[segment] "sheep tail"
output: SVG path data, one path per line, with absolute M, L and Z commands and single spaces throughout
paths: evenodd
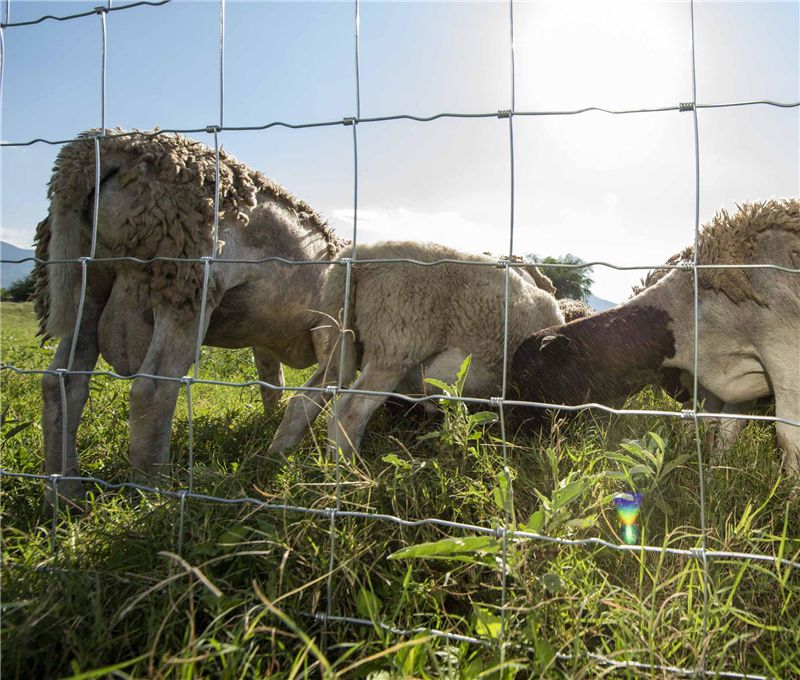
M 47 288 L 49 304 L 45 326 L 45 331 L 48 336 L 65 338 L 72 335 L 76 319 L 79 301 L 81 277 L 80 264 L 73 262 L 52 262 L 60 260 L 75 260 L 86 254 L 81 247 L 83 242 L 82 233 L 83 224 L 78 211 L 74 210 L 53 211 L 50 216 L 51 228 L 47 259 L 51 262 L 47 267 Z
M 81 283 L 81 266 L 77 259 L 89 255 L 92 226 L 92 202 L 96 186 L 94 141 L 89 137 L 94 131 L 89 131 L 79 139 L 64 146 L 56 159 L 49 187 L 50 208 L 48 218 L 37 228 L 37 257 L 48 260 L 49 264 L 39 267 L 37 277 L 46 290 L 40 296 L 44 303 L 40 305 L 40 313 L 46 317 L 40 320 L 40 328 L 46 337 L 68 337 L 72 335 L 77 315 Z M 113 160 L 101 154 L 101 176 L 103 181 L 119 169 L 119 159 Z

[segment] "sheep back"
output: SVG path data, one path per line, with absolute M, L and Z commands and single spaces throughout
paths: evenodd
M 409 365 L 423 361 L 450 348 L 458 347 L 490 370 L 497 370 L 502 364 L 504 337 L 504 313 L 505 273 L 504 269 L 447 262 L 425 266 L 408 263 L 357 263 L 352 268 L 350 324 L 364 353 L 364 361 Z M 553 296 L 541 290 L 511 268 L 509 283 L 509 353 L 513 353 L 522 340 L 536 330 L 563 323 L 563 317 Z M 463 253 L 437 244 L 409 242 L 385 242 L 358 246 L 357 259 L 406 258 L 424 262 L 455 260 L 474 262 L 496 262 L 488 257 Z M 322 295 L 323 309 L 334 317 L 341 314 L 345 288 L 346 267 L 333 263 L 326 277 Z M 340 255 L 345 258 L 351 257 L 351 248 L 346 248 Z
M 800 235 L 800 200 L 792 198 L 782 198 L 737 205 L 738 210 L 732 215 L 723 209 L 702 227 L 699 238 L 698 264 L 747 264 L 751 262 L 759 235 L 768 230 L 781 230 Z M 749 299 L 763 306 L 768 306 L 768 301 L 756 293 L 750 279 L 750 271 L 741 269 L 700 269 L 699 281 L 700 287 L 723 293 L 736 305 Z M 634 296 L 654 285 L 672 270 L 658 268 L 651 271 L 631 290 Z M 666 265 L 674 266 L 693 263 L 694 248 L 689 246 L 667 259 Z

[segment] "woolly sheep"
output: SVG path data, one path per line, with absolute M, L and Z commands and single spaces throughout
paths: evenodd
M 559 307 L 565 318 L 566 323 L 589 316 L 595 312 L 592 309 L 587 303 L 582 300 L 578 300 L 570 298 L 562 298 L 558 300 Z
M 352 389 L 422 395 L 435 392 L 423 379 L 434 378 L 451 384 L 464 358 L 472 356 L 463 394 L 486 397 L 497 396 L 501 393 L 503 364 L 505 271 L 497 268 L 451 263 L 423 266 L 406 263 L 353 264 L 351 279 L 350 333 L 340 334 L 337 324 L 327 323 L 315 336 L 320 366 L 304 387 L 317 387 L 337 384 L 340 338 L 345 337 L 345 357 L 342 384 L 350 384 L 358 367 L 361 372 Z M 509 277 L 509 328 L 508 349 L 510 357 L 521 341 L 537 329 L 564 321 L 554 297 L 536 286 L 530 273 L 511 268 Z M 278 453 L 298 443 L 329 397 L 326 392 L 301 393 L 292 398 L 269 450 Z M 452 259 L 476 262 L 497 262 L 487 257 L 467 254 L 440 245 L 408 242 L 386 242 L 358 247 L 358 259 L 406 258 L 424 262 Z M 344 450 L 358 449 L 370 416 L 387 397 L 346 393 L 340 397 L 335 409 L 341 429 L 340 444 Z M 344 301 L 346 268 L 336 262 L 327 271 L 320 309 L 328 319 L 338 319 Z M 331 442 L 337 440 L 333 414 L 328 422 Z M 339 257 L 350 258 L 351 249 L 345 249 Z
M 198 334 L 208 345 L 232 348 L 252 346 L 260 379 L 282 385 L 281 362 L 300 369 L 316 361 L 310 330 L 319 320 L 310 310 L 317 307 L 325 265 L 294 266 L 282 263 L 246 264 L 215 262 L 208 266 L 207 305 L 203 328 L 199 327 L 205 265 L 160 260 L 142 265 L 125 261 L 93 262 L 88 266 L 85 299 L 72 370 L 92 371 L 100 354 L 120 373 L 183 377 L 193 362 Z M 108 130 L 100 142 L 100 190 L 96 257 L 199 258 L 215 254 L 226 260 L 255 260 L 276 256 L 292 260 L 330 260 L 344 244 L 308 205 L 221 150 L 219 156 L 219 199 L 218 242 L 214 243 L 215 151 L 185 137 Z M 94 129 L 83 138 L 65 145 L 58 154 L 49 188 L 50 212 L 37 229 L 37 257 L 46 260 L 73 259 L 89 255 L 95 178 Z M 130 461 L 135 469 L 150 476 L 168 462 L 170 430 L 180 382 L 135 377 L 130 392 Z M 56 263 L 36 266 L 36 305 L 41 333 L 61 339 L 49 370 L 67 369 L 81 286 L 81 265 Z M 47 474 L 78 475 L 75 441 L 80 416 L 88 396 L 89 376 L 71 374 L 63 378 L 67 410 L 66 455 L 62 461 L 62 422 L 61 377 L 54 375 L 43 376 L 43 425 Z M 79 484 L 62 481 L 58 489 L 67 494 L 78 492 Z M 263 390 L 265 402 L 275 399 Z
M 719 421 L 707 421 L 705 441 L 712 463 L 720 462 L 724 453 L 734 447 L 746 420 L 720 417 Z M 683 408 L 689 411 L 693 406 L 692 392 L 693 388 L 693 378 L 691 373 L 673 368 L 665 368 L 661 370 L 662 375 L 660 386 L 672 398 L 682 403 Z M 757 405 L 765 405 L 774 404 L 774 399 L 770 396 L 737 404 L 725 403 L 698 383 L 698 399 L 704 411 L 725 414 L 740 414 L 751 413 Z M 648 273 L 632 290 L 632 297 L 654 285 L 670 272 L 670 268 L 656 268 Z M 664 265 L 690 265 L 693 260 L 693 246 L 688 246 L 680 252 L 673 255 L 666 261 Z M 687 423 L 688 427 L 694 428 L 693 423 Z
M 522 343 L 513 358 L 511 375 L 517 395 L 523 400 L 569 405 L 591 402 L 618 403 L 648 383 L 657 382 L 664 367 L 692 372 L 694 353 L 694 289 L 692 272 L 671 269 L 660 280 L 624 304 L 606 312 L 534 334 Z M 703 389 L 727 404 L 739 404 L 774 394 L 777 418 L 800 422 L 800 286 L 795 273 L 765 268 L 739 269 L 700 269 L 699 361 L 697 378 Z M 743 204 L 734 215 L 721 210 L 701 231 L 698 258 L 699 264 L 771 264 L 800 269 L 800 202 L 795 197 Z M 785 470 L 796 475 L 800 472 L 800 428 L 778 422 L 776 428 Z

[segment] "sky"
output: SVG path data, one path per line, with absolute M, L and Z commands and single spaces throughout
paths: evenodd
M 565 116 L 518 116 L 513 119 L 514 183 L 514 252 L 575 256 L 625 265 L 654 266 L 693 241 L 695 178 L 693 115 L 673 111 L 615 116 L 596 112 Z M 435 240 L 471 252 L 508 253 L 511 218 L 510 134 L 507 118 L 364 122 L 358 126 L 359 242 L 393 239 Z M 584 107 L 641 108 L 672 106 L 692 99 L 689 3 L 648 1 L 532 2 L 514 1 L 515 111 L 557 111 Z M 488 113 L 512 107 L 508 2 L 362 2 L 360 13 L 360 94 L 362 118 L 397 114 Z M 332 121 L 356 115 L 354 10 L 352 2 L 276 2 L 226 0 L 223 124 L 233 126 Z M 138 7 L 108 14 L 106 125 L 128 128 L 194 128 L 219 123 L 219 2 L 175 1 L 162 7 Z M 101 19 L 96 15 L 69 21 L 5 28 L 1 139 L 67 139 L 101 122 Z M 707 104 L 759 99 L 800 102 L 800 2 L 696 2 L 695 27 L 698 102 Z M 751 107 L 699 110 L 700 221 L 744 201 L 800 194 L 800 108 Z M 349 126 L 221 133 L 223 148 L 307 201 L 346 237 L 353 233 L 353 132 Z M 35 226 L 47 211 L 46 186 L 58 146 L 3 147 L 0 171 L 2 240 L 30 248 Z M 89 10 L 99 2 L 10 1 L 11 22 Z M 625 299 L 644 271 L 622 272 L 595 267 L 593 293 L 616 302 Z M 210 134 L 191 135 L 213 145 Z

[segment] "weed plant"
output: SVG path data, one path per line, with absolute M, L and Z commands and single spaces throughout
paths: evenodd
M 710 559 L 705 626 L 703 561 L 687 556 L 509 538 L 504 562 L 498 536 L 426 524 L 403 526 L 382 520 L 320 515 L 187 499 L 181 536 L 178 499 L 87 485 L 86 496 L 53 516 L 39 482 L 2 478 L 2 678 L 10 678 L 407 678 L 555 678 L 672 676 L 669 672 L 632 667 L 611 669 L 600 658 L 693 669 L 704 659 L 706 669 L 800 678 L 800 569 L 783 566 L 775 557 L 800 561 L 800 506 L 791 481 L 781 477 L 773 427 L 750 422 L 732 453 L 706 472 L 706 540 L 708 549 L 768 555 L 771 560 Z M 621 545 L 626 541 L 613 498 L 636 492 L 643 497 L 635 523 L 637 544 L 689 549 L 701 546 L 699 484 L 693 424 L 677 419 L 585 413 L 569 422 L 553 419 L 549 431 L 533 436 L 510 436 L 507 446 L 509 488 L 496 414 L 469 411 L 459 402 L 442 402 L 442 418 L 430 420 L 413 409 L 386 406 L 374 416 L 358 457 L 342 457 L 338 471 L 341 508 L 410 519 L 436 518 L 493 528 L 501 527 L 566 539 L 596 537 Z M 193 386 L 195 492 L 225 498 L 254 497 L 270 503 L 321 509 L 335 507 L 338 469 L 325 448 L 322 422 L 302 446 L 279 458 L 266 451 L 284 408 L 264 414 L 257 389 Z M 127 381 L 96 377 L 78 439 L 83 473 L 115 482 L 127 480 Z M 42 470 L 39 379 L 2 371 L 2 468 L 21 472 Z M 2 362 L 20 367 L 41 368 L 48 364 L 55 344 L 38 345 L 30 305 L 2 303 Z M 250 353 L 203 349 L 202 376 L 233 382 L 254 378 Z M 186 486 L 188 426 L 185 392 L 180 398 L 173 427 L 173 490 Z M 677 410 L 678 406 L 656 391 L 646 390 L 629 401 L 629 407 Z M 449 640 L 424 631 L 405 636 L 388 633 L 383 624 L 406 630 L 427 629 L 483 638 L 485 645 Z M 312 615 L 329 612 L 366 621 L 359 626 Z M 290 384 L 300 384 L 309 372 L 288 371 Z M 506 591 L 505 627 L 501 615 L 504 563 Z M 334 549 L 333 572 L 328 571 L 332 534 Z M 441 387 L 458 394 L 459 384 Z

